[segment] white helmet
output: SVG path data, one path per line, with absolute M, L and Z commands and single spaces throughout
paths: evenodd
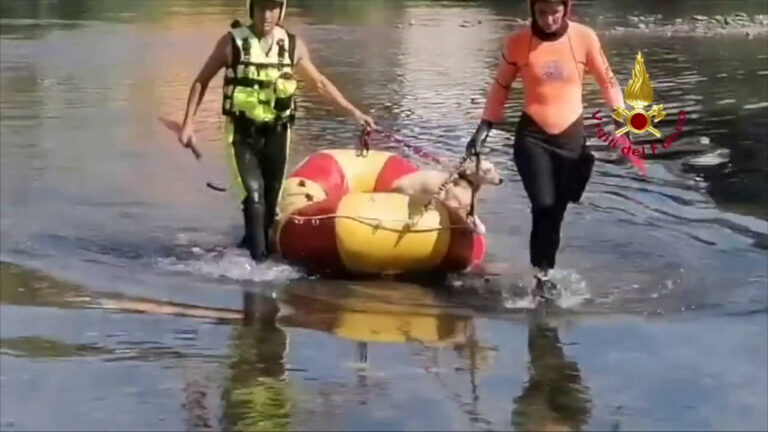
M 281 7 L 279 19 L 278 24 L 282 23 L 285 16 L 287 5 L 287 0 L 246 0 L 246 7 L 250 18 L 253 19 L 253 1 L 269 1 L 277 3 L 281 3 Z

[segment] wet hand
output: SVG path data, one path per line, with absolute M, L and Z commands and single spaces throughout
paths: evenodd
M 477 155 L 478 151 L 478 146 L 479 148 L 477 141 L 474 136 L 470 138 L 465 147 L 465 155 L 468 156 L 473 156 Z
M 192 123 L 186 123 L 181 129 L 179 133 L 178 138 L 179 142 L 185 147 L 194 147 L 196 140 L 194 131 L 194 127 Z
M 355 116 L 356 120 L 362 125 L 370 129 L 376 130 L 378 128 L 377 127 L 374 121 L 370 116 L 366 115 L 361 112 L 358 112 Z
M 491 129 L 493 125 L 488 121 L 483 119 L 477 127 L 474 133 L 467 143 L 465 149 L 465 154 L 468 156 L 473 156 L 478 154 L 480 147 L 484 144 Z

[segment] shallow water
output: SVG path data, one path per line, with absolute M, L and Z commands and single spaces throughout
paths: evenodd
M 689 117 L 682 139 L 649 160 L 649 176 L 643 177 L 592 140 L 600 159 L 583 204 L 568 208 L 555 278 L 567 290 L 558 307 L 540 316 L 524 292 L 531 276 L 527 266 L 528 204 L 511 158 L 511 139 L 519 106 L 519 87 L 514 90 L 505 126 L 490 135 L 488 156 L 505 172 L 505 185 L 484 191 L 479 206 L 491 235 L 487 260 L 493 276 L 454 276 L 443 282 L 317 281 L 280 262 L 254 265 L 234 247 L 241 230 L 236 196 L 206 189 L 206 181 L 225 183 L 231 178 L 220 136 L 220 77 L 213 82 L 197 120 L 201 162 L 181 150 L 157 116 L 180 117 L 189 85 L 213 44 L 242 6 L 240 1 L 87 1 L 47 2 L 4 0 L 0 5 L 0 151 L 0 257 L 2 261 L 0 426 L 4 429 L 129 429 L 233 428 L 260 423 L 266 429 L 543 429 L 766 429 L 766 372 L 768 207 L 766 203 L 767 58 L 764 38 L 666 38 L 655 35 L 608 35 L 602 40 L 619 81 L 627 83 L 637 51 L 642 50 L 658 98 L 670 112 L 685 108 Z M 487 2 L 385 2 L 370 4 L 296 1 L 289 10 L 288 26 L 305 39 L 315 62 L 351 101 L 373 114 L 377 122 L 442 156 L 456 155 L 474 128 L 502 39 L 526 10 Z M 309 94 L 302 96 L 291 159 L 293 165 L 315 149 L 353 146 L 359 130 Z M 578 4 L 579 17 L 601 31 L 626 20 L 625 14 L 662 14 L 670 20 L 690 13 L 672 6 L 663 12 L 637 1 L 620 10 L 599 1 Z M 683 2 L 703 14 L 762 13 L 759 2 Z M 589 80 L 585 98 L 585 113 L 602 108 L 599 89 Z M 661 122 L 664 134 L 674 129 L 674 115 Z

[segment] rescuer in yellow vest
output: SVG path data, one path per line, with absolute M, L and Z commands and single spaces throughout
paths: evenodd
M 276 216 L 276 208 L 282 182 L 284 178 L 295 108 L 296 77 L 301 78 L 327 100 L 334 103 L 346 111 L 360 124 L 372 128 L 376 127 L 374 121 L 345 99 L 332 83 L 316 69 L 302 40 L 284 29 L 281 24 L 286 12 L 286 0 L 246 0 L 251 24 L 245 27 L 235 20 L 230 31 L 221 37 L 191 86 L 179 140 L 184 145 L 195 142 L 194 117 L 210 82 L 222 68 L 226 69 L 224 78 L 222 112 L 226 120 L 226 140 L 231 145 L 237 172 L 246 197 L 241 201 L 246 231 L 240 246 L 248 249 L 252 258 L 257 261 L 264 260 L 272 251 L 269 245 L 269 233 Z

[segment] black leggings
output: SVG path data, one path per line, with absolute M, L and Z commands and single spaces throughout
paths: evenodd
M 555 268 L 556 256 L 560 242 L 561 225 L 567 206 L 573 195 L 573 183 L 579 161 L 578 157 L 585 149 L 585 139 L 581 117 L 562 133 L 557 135 L 548 134 L 537 125 L 527 114 L 523 113 L 517 127 L 514 146 L 514 161 L 531 204 L 532 222 L 532 229 L 530 237 L 530 261 L 533 266 L 543 270 Z
M 276 216 L 276 209 L 287 161 L 290 133 L 290 127 L 285 124 L 262 127 L 257 126 L 246 120 L 235 123 L 235 130 L 232 144 L 238 173 L 246 195 L 242 203 L 246 221 L 246 240 L 252 242 L 251 253 L 261 257 L 266 256 L 269 233 Z

